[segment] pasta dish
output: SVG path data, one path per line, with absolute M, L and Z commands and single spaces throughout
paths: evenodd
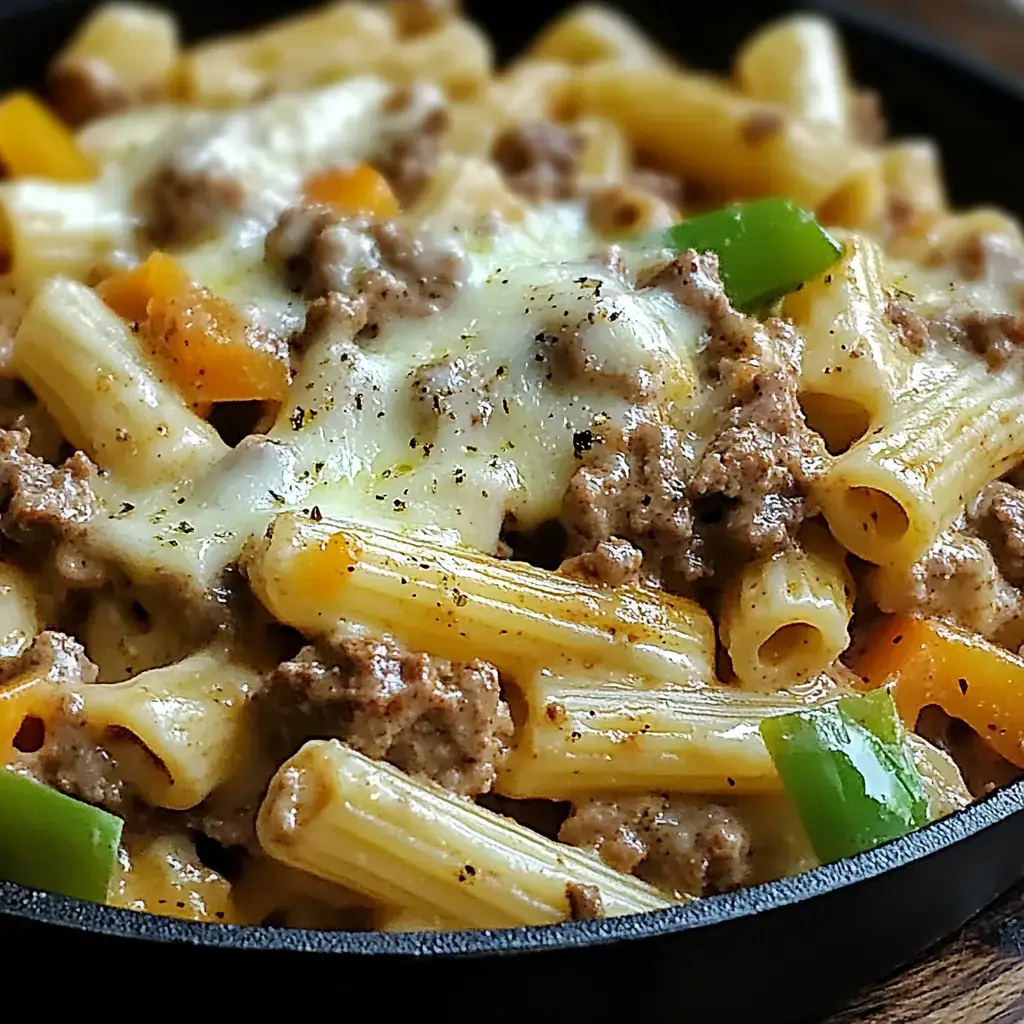
M 880 98 L 851 81 L 835 27 L 811 14 L 767 24 L 738 50 L 728 76 L 683 67 L 614 9 L 584 3 L 549 23 L 520 57 L 498 67 L 492 41 L 448 0 L 340 1 L 248 33 L 184 46 L 173 15 L 158 7 L 110 2 L 93 10 L 49 66 L 47 96 L 18 90 L 0 98 L 0 555 L 0 878 L 82 899 L 204 922 L 391 931 L 513 927 L 639 913 L 805 871 L 906 835 L 1021 775 L 1024 753 L 1024 236 L 1015 218 L 995 208 L 951 209 L 932 141 L 887 136 Z

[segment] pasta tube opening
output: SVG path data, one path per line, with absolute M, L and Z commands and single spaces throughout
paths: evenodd
M 772 668 L 787 665 L 795 659 L 804 656 L 816 660 L 823 656 L 826 645 L 820 629 L 808 623 L 789 623 L 776 630 L 758 648 L 758 658 Z
M 909 565 L 922 556 L 963 507 L 966 496 L 977 494 L 984 486 L 1002 475 L 1024 454 L 1024 400 L 1015 366 L 990 371 L 979 358 L 945 362 L 920 357 L 909 385 L 896 398 L 890 412 L 866 438 L 836 459 L 816 489 L 822 509 L 835 538 L 856 556 L 878 565 Z
M 871 412 L 863 403 L 854 399 L 819 393 L 801 394 L 800 402 L 808 427 L 822 436 L 830 454 L 837 455 L 849 449 L 867 433 L 871 422 Z
M 817 520 L 806 523 L 797 543 L 787 550 L 759 560 L 744 568 L 735 584 L 724 593 L 720 616 L 720 632 L 735 672 L 746 688 L 783 690 L 812 679 L 827 668 L 848 645 L 854 586 L 846 567 L 845 554 Z

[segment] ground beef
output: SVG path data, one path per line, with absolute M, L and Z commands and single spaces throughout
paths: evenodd
M 907 302 L 893 298 L 888 301 L 886 308 L 887 315 L 895 331 L 897 339 L 909 350 L 918 355 L 925 350 L 930 340 L 927 321 L 912 309 Z
M 782 112 L 774 109 L 761 109 L 749 116 L 741 126 L 741 135 L 744 141 L 751 145 L 756 145 L 780 134 L 786 126 L 785 118 Z
M 383 759 L 412 774 L 427 777 L 462 795 L 485 793 L 492 787 L 498 765 L 505 759 L 513 727 L 507 703 L 501 697 L 497 669 L 480 659 L 460 664 L 408 651 L 388 637 L 377 641 L 336 637 L 303 649 L 295 659 L 281 664 L 274 674 L 273 685 L 280 699 L 282 687 L 289 690 L 301 716 L 320 720 L 312 729 L 321 728 L 370 757 Z
M 289 340 L 292 354 L 301 355 L 328 332 L 354 339 L 366 325 L 368 313 L 366 304 L 360 295 L 352 298 L 339 292 L 328 292 L 326 295 L 314 300 L 308 309 L 303 328 Z
M 138 101 L 139 97 L 126 88 L 115 70 L 105 61 L 93 58 L 57 60 L 51 67 L 48 78 L 48 92 L 51 103 L 65 121 L 73 126 L 78 126 L 93 118 L 118 112 Z
M 952 329 L 949 333 L 952 338 L 961 342 L 966 348 L 983 356 L 991 369 L 1001 369 L 1015 353 L 1024 348 L 1024 316 L 1006 313 L 999 314 L 971 312 L 952 323 Z
M 560 829 L 560 841 L 598 853 L 607 864 L 623 872 L 630 872 L 665 890 L 699 896 L 726 891 L 742 884 L 750 872 L 750 838 L 745 826 L 728 808 L 683 797 L 660 794 L 645 794 L 614 800 L 595 799 L 576 805 Z
M 566 886 L 565 892 L 570 908 L 569 919 L 573 921 L 592 920 L 601 918 L 605 916 L 605 911 L 599 887 L 595 885 L 591 885 L 569 882 Z
M 611 586 L 619 586 L 633 581 L 638 577 L 642 559 L 642 553 L 628 541 L 613 537 L 606 541 L 601 541 L 594 550 L 564 560 L 558 570 L 562 574 L 575 576 L 585 579 L 596 580 Z
M 9 767 L 16 772 L 29 775 L 63 792 L 117 812 L 123 811 L 130 794 L 120 775 L 116 761 L 99 743 L 82 719 L 82 698 L 75 688 L 96 681 L 97 671 L 78 642 L 65 634 L 47 631 L 40 634 L 23 654 L 2 666 L 5 678 L 26 674 L 39 675 L 58 685 L 63 694 L 57 713 L 44 724 L 24 723 L 14 741 L 21 754 Z
M 614 429 L 594 438 L 590 449 L 582 453 L 582 464 L 571 479 L 563 500 L 561 520 L 566 529 L 569 552 L 584 556 L 619 537 L 641 548 L 652 571 L 671 571 L 693 580 L 705 574 L 698 539 L 695 535 L 692 507 L 687 494 L 687 483 L 692 471 L 691 457 L 677 431 L 667 425 L 646 423 L 624 435 Z
M 681 303 L 708 318 L 708 340 L 703 355 L 703 377 L 716 389 L 722 405 L 717 432 L 698 460 L 685 488 L 701 526 L 701 534 L 718 552 L 717 557 L 731 562 L 783 549 L 790 542 L 804 519 L 811 511 L 808 496 L 812 482 L 826 469 L 829 458 L 822 438 L 807 426 L 798 400 L 799 340 L 791 327 L 775 319 L 764 324 L 733 309 L 720 280 L 716 255 L 690 250 L 641 279 L 641 286 L 666 288 Z
M 891 299 L 886 306 L 887 315 L 895 330 L 896 336 L 910 351 L 919 354 L 932 344 L 958 346 L 983 357 L 993 371 L 1002 369 L 1012 357 L 1024 347 L 1024 316 L 1008 313 L 985 313 L 974 311 L 958 314 L 946 314 L 936 317 L 926 317 L 915 311 L 909 303 L 901 299 Z
M 245 196 L 244 184 L 228 169 L 213 165 L 193 164 L 184 156 L 178 156 L 168 164 L 159 167 L 137 187 L 135 201 L 141 221 L 140 230 L 145 243 L 158 247 L 192 245 L 213 233 L 224 218 L 236 215 L 241 212 Z
M 500 170 L 506 183 L 511 190 L 535 202 L 569 198 L 577 192 L 577 179 L 583 142 L 579 134 L 571 129 L 546 121 L 513 125 L 500 133 L 492 145 L 491 158 Z
M 535 358 L 550 361 L 553 379 L 561 386 L 576 387 L 580 380 L 589 380 L 602 389 L 611 391 L 633 404 L 644 404 L 656 400 L 663 386 L 663 381 L 646 367 L 636 366 L 626 371 L 610 367 L 605 360 L 594 354 L 594 350 L 588 343 L 588 333 L 594 329 L 595 314 L 591 310 L 588 315 L 577 321 L 558 318 L 551 323 L 549 330 L 541 331 L 535 337 L 536 347 Z
M 968 525 L 988 546 L 1003 577 L 1016 587 L 1024 587 L 1024 491 L 1006 482 L 998 481 L 987 486 L 968 508 Z
M 389 320 L 395 318 L 419 318 L 447 308 L 452 302 L 465 277 L 467 267 L 463 257 L 451 249 L 434 246 L 416 237 L 394 223 L 385 222 L 373 226 L 372 233 L 381 254 L 381 265 L 369 270 L 360 283 L 369 302 L 368 329 L 375 333 Z
M 1024 612 L 1024 597 L 1002 577 L 989 546 L 962 519 L 941 534 L 921 559 L 905 569 L 887 568 L 873 570 L 868 576 L 868 585 L 873 599 L 883 612 L 944 618 L 994 640 L 1006 626 L 1020 619 Z M 990 511 L 979 515 L 984 527 L 997 533 L 1001 527 L 994 514 Z
M 27 648 L 16 657 L 0 659 L 0 680 L 7 681 L 21 675 L 32 675 L 46 678 L 53 682 L 69 687 L 95 681 L 98 673 L 96 667 L 87 657 L 81 644 L 66 634 L 48 630 L 39 634 Z
M 313 315 L 320 326 L 336 309 L 347 324 L 361 322 L 361 336 L 373 338 L 390 319 L 425 317 L 450 305 L 467 274 L 464 257 L 453 249 L 427 243 L 392 222 L 371 223 L 361 218 L 343 218 L 325 206 L 301 205 L 287 209 L 266 239 L 266 260 L 291 289 L 312 299 L 325 298 Z M 349 301 L 330 299 L 335 292 Z M 309 336 L 309 323 L 304 335 Z
M 769 554 L 784 549 L 793 540 L 802 522 L 812 510 L 807 497 L 811 481 L 820 474 L 828 457 L 821 437 L 806 426 L 797 395 L 798 383 L 795 374 L 780 370 L 759 373 L 750 397 L 728 411 L 725 422 L 704 453 L 690 485 L 690 494 L 700 501 L 699 515 L 711 524 L 722 514 L 725 531 L 718 531 L 718 540 L 740 558 Z
M 422 121 L 409 131 L 401 133 L 386 143 L 382 153 L 374 161 L 375 166 L 387 179 L 396 197 L 403 208 L 413 203 L 436 170 L 440 156 L 443 137 L 450 124 L 450 117 L 446 108 L 440 107 L 431 111 Z
M 29 453 L 30 435 L 28 431 L 0 430 L 0 503 L 5 509 L 0 523 L 5 534 L 42 558 L 48 559 L 56 569 L 58 579 L 69 587 L 98 587 L 106 581 L 106 570 L 102 561 L 89 554 L 85 528 L 98 509 L 92 483 L 98 470 L 83 452 L 76 452 L 60 466 L 54 466 Z

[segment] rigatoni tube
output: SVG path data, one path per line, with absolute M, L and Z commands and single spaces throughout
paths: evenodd
M 853 608 L 853 581 L 845 565 L 845 552 L 818 523 L 807 524 L 798 543 L 784 551 L 749 564 L 725 594 L 720 615 L 720 634 L 737 675 L 746 687 L 765 690 L 777 690 L 808 681 L 829 666 L 849 644 L 848 626 Z
M 791 694 L 764 695 L 717 684 L 690 686 L 653 685 L 636 679 L 606 680 L 595 673 L 567 676 L 540 669 L 531 677 L 518 680 L 511 697 L 517 723 L 515 748 L 498 777 L 495 790 L 510 797 L 566 800 L 599 792 L 654 790 L 717 794 L 777 791 L 782 786 L 758 731 L 763 718 L 800 709 L 806 702 Z
M 566 100 L 575 114 L 608 117 L 618 122 L 638 149 L 651 154 L 660 165 L 704 186 L 733 197 L 784 196 L 807 208 L 815 208 L 867 160 L 866 152 L 830 125 L 808 122 L 788 115 L 781 106 L 750 99 L 708 75 L 669 71 L 648 67 L 623 67 L 600 63 L 580 70 Z
M 979 360 L 944 361 L 920 356 L 909 386 L 899 394 L 889 415 L 866 437 L 834 462 L 821 481 L 817 495 L 834 537 L 856 556 L 878 565 L 908 565 L 922 556 L 970 497 L 1008 470 L 1024 453 L 1024 394 L 1015 365 L 992 372 Z
M 611 589 L 530 566 L 379 529 L 328 520 L 319 523 L 290 512 L 276 517 L 270 535 L 255 542 L 244 559 L 250 583 L 261 601 L 280 621 L 312 635 L 329 633 L 340 619 L 352 619 L 377 632 L 396 634 L 413 648 L 456 660 L 482 656 L 513 676 L 538 665 L 563 666 L 569 659 L 667 683 L 683 684 L 713 680 L 714 634 L 710 618 L 695 602 L 637 585 Z
M 133 217 L 119 195 L 99 183 L 78 184 L 26 179 L 0 182 L 0 244 L 10 257 L 12 280 L 27 293 L 31 293 L 49 277 L 60 274 L 79 279 L 86 278 L 99 259 L 132 241 Z
M 103 469 L 110 470 L 126 481 L 144 486 L 198 476 L 229 450 L 213 428 L 198 417 L 148 363 L 130 329 L 89 287 L 63 278 L 53 278 L 42 287 L 28 309 L 14 341 L 13 366 L 56 419 L 70 442 L 88 452 Z
M 229 777 L 243 755 L 248 720 L 249 697 L 259 683 L 259 675 L 212 650 L 199 653 L 173 665 L 145 672 L 125 682 L 112 684 L 85 684 L 78 689 L 84 722 L 118 761 L 125 777 L 136 786 L 150 805 L 177 810 L 193 808 Z
M 334 740 L 313 740 L 304 745 L 274 776 L 259 813 L 256 832 L 264 852 L 288 865 L 354 889 L 380 901 L 405 908 L 424 919 L 441 918 L 467 928 L 496 928 L 557 923 L 571 917 L 570 899 L 573 885 L 596 886 L 608 917 L 666 908 L 671 903 L 651 886 L 613 870 L 593 855 L 556 843 L 508 819 L 459 798 L 431 784 L 412 779 L 390 765 L 372 760 Z
M 892 393 L 900 387 L 908 371 L 909 357 L 891 337 L 886 311 L 887 298 L 882 252 L 868 237 L 850 232 L 837 235 L 844 245 L 842 260 L 786 298 L 784 310 L 806 339 L 801 368 L 801 400 L 811 426 L 822 434 L 832 452 L 844 451 L 875 423 L 891 415 Z
M 50 96 L 65 120 L 74 124 L 128 105 L 158 98 L 163 94 L 179 55 L 178 29 L 173 13 L 154 6 L 121 2 L 108 2 L 95 9 L 56 58 L 50 68 Z
M 734 64 L 735 77 L 744 93 L 756 99 L 779 103 L 794 115 L 808 120 L 831 124 L 846 132 L 850 122 L 850 82 L 837 29 L 827 18 L 812 14 L 799 14 L 772 22 L 748 39 L 737 53 Z

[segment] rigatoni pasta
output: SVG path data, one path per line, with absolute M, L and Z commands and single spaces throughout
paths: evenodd
M 1024 236 L 1014 218 L 993 208 L 951 210 L 932 141 L 881 137 L 829 21 L 802 13 L 766 26 L 739 48 L 728 74 L 685 68 L 623 13 L 594 3 L 571 7 L 507 65 L 496 41 L 448 0 L 340 0 L 247 32 L 185 45 L 169 11 L 119 2 L 96 7 L 53 62 L 48 106 L 25 91 L 0 99 L 0 527 L 0 779 L 18 799 L 0 803 L 0 878 L 37 883 L 38 835 L 19 809 L 64 807 L 64 837 L 91 862 L 43 874 L 55 891 L 115 905 L 206 922 L 394 932 L 515 927 L 650 912 L 801 871 L 906 835 L 1017 773 L 1024 728 L 1016 691 L 1024 617 L 1024 495 L 1014 474 L 1024 454 Z M 843 786 L 851 762 L 880 789 Z
M 650 886 L 625 878 L 595 858 L 548 841 L 510 821 L 410 779 L 387 765 L 377 764 L 334 741 L 312 741 L 279 770 L 261 807 L 258 828 L 263 847 L 282 862 L 429 916 L 439 914 L 464 927 L 504 927 L 557 922 L 571 916 L 574 887 L 596 888 L 605 912 L 613 916 L 663 908 L 669 901 Z

